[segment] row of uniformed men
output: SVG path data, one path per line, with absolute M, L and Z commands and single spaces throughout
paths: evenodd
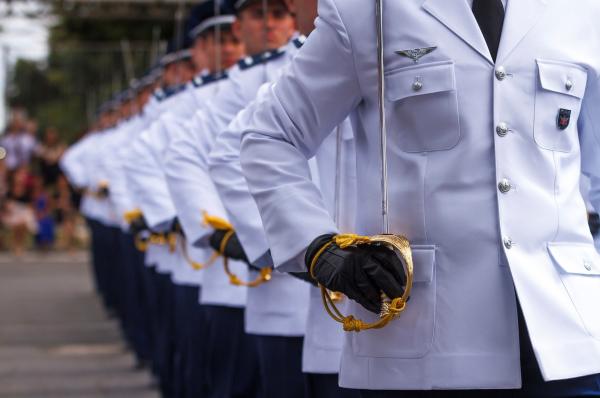
M 96 281 L 107 305 L 117 311 L 124 324 L 124 332 L 141 361 L 151 361 L 165 397 L 354 397 L 356 392 L 339 389 L 337 380 L 343 336 L 341 328 L 325 315 L 318 290 L 306 281 L 272 270 L 272 262 L 258 211 L 250 195 L 239 164 L 239 138 L 235 116 L 256 97 L 262 85 L 274 79 L 302 45 L 305 37 L 296 32 L 309 33 L 316 15 L 316 1 L 294 0 L 238 0 L 230 7 L 207 1 L 194 9 L 195 25 L 189 34 L 194 38 L 191 49 L 169 53 L 161 61 L 160 87 L 151 94 L 157 75 L 147 76 L 101 112 L 98 126 L 67 151 L 60 164 L 73 185 L 86 190 L 81 209 L 92 229 Z M 332 143 L 311 161 L 314 181 L 327 180 L 330 187 L 337 182 L 338 192 L 324 192 L 342 227 L 350 228 L 351 221 L 341 207 L 335 208 L 334 198 L 353 188 L 352 136 L 348 124 L 344 124 L 331 136 Z M 224 270 L 223 258 L 214 256 L 218 250 L 231 259 L 229 276 Z M 226 237 L 231 222 L 238 233 Z M 244 282 L 256 279 L 256 287 L 246 287 Z
M 267 14 L 257 1 L 239 0 L 231 29 L 244 43 L 247 56 L 223 76 L 226 44 L 207 64 L 213 75 L 182 92 L 168 84 L 170 66 L 165 67 L 163 92 L 145 107 L 143 115 L 89 137 L 63 159 L 66 170 L 85 164 L 86 186 L 94 191 L 107 180 L 109 199 L 119 213 L 139 208 L 141 213 L 129 213 L 134 231 L 150 229 L 145 262 L 157 265 L 150 291 L 160 292 L 155 360 L 166 394 L 172 393 L 170 365 L 181 363 L 181 346 L 171 361 L 166 325 L 180 325 L 188 313 L 178 314 L 180 296 L 163 273 L 188 282 L 190 256 L 203 271 L 200 297 L 204 326 L 192 326 L 196 337 L 203 332 L 207 396 L 228 397 L 260 380 L 261 392 L 280 397 L 331 386 L 324 396 L 353 393 L 337 389 L 333 372 L 340 369 L 339 385 L 359 390 L 363 397 L 437 396 L 397 390 L 482 390 L 466 392 L 441 391 L 444 396 L 590 396 L 599 395 L 600 340 L 600 260 L 586 222 L 584 202 L 578 188 L 582 169 L 596 183 L 600 177 L 598 101 L 600 94 L 600 33 L 593 22 L 600 17 L 600 7 L 589 1 L 567 8 L 560 2 L 485 0 L 376 1 L 352 0 L 320 0 L 316 27 L 304 45 L 297 39 L 280 48 L 294 34 L 288 7 L 294 8 L 302 33 L 309 33 L 316 1 L 268 1 Z M 383 329 L 345 336 L 341 357 L 333 354 L 343 337 L 323 312 L 317 292 L 293 277 L 308 279 L 309 268 L 321 284 L 352 299 L 344 301 L 350 312 L 367 321 L 376 321 L 382 292 L 394 299 L 390 306 L 403 314 Z M 341 230 L 353 230 L 367 236 L 381 233 L 381 212 L 385 213 L 391 232 L 407 235 L 413 254 L 403 260 L 362 236 L 334 237 Z M 230 278 L 239 285 L 257 276 L 258 288 L 231 287 L 218 262 L 228 257 Z M 182 230 L 189 251 L 168 248 L 172 231 Z M 297 375 L 301 343 L 306 384 Z M 354 331 L 366 325 L 345 317 L 345 327 Z M 388 179 L 381 173 L 382 153 L 388 154 Z M 399 300 L 413 281 L 409 304 Z M 205 247 L 215 249 L 225 256 L 215 261 Z M 182 256 L 178 269 L 164 257 Z M 414 265 L 413 279 L 408 278 L 409 259 Z M 219 42 L 231 36 L 217 29 Z M 290 274 L 270 272 L 271 265 Z M 248 378 L 248 368 L 261 376 Z

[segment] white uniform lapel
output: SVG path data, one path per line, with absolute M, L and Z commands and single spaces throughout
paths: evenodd
M 513 51 L 537 23 L 541 18 L 550 0 L 514 0 L 508 2 L 507 6 L 506 15 L 497 58 L 498 63 L 504 63 Z
M 482 33 L 472 12 L 467 2 L 463 0 L 459 1 L 439 0 L 425 0 L 423 7 L 426 11 L 438 20 L 487 60 L 490 64 L 494 63 Z M 522 1 L 528 3 L 540 1 L 541 0 L 514 0 L 518 3 Z

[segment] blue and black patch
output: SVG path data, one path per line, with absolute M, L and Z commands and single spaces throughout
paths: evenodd
M 246 70 L 258 65 L 264 64 L 272 61 L 279 58 L 285 54 L 285 50 L 282 48 L 279 49 L 266 51 L 262 53 L 249 57 L 247 57 L 239 61 L 238 64 L 240 70 Z
M 153 95 L 157 101 L 161 102 L 174 95 L 179 93 L 185 89 L 185 85 L 175 85 L 177 86 L 164 87 L 156 89 Z
M 221 73 L 213 74 L 208 74 L 196 76 L 192 81 L 193 86 L 196 88 L 210 84 L 227 78 L 228 76 L 226 72 L 219 72 Z
M 294 39 L 293 42 L 294 46 L 298 49 L 301 48 L 306 40 L 306 36 L 301 35 Z

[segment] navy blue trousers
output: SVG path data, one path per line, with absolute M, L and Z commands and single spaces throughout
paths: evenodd
M 173 357 L 174 353 L 175 341 L 174 325 L 175 319 L 175 291 L 170 274 L 164 274 L 155 272 L 155 287 L 157 294 L 158 305 L 156 315 L 156 344 L 155 348 L 157 352 L 156 359 L 157 361 L 161 390 L 163 397 L 173 397 L 174 393 L 173 367 L 174 361 Z
M 122 316 L 122 310 L 119 300 L 119 292 L 118 288 L 119 284 L 118 274 L 119 258 L 119 237 L 120 231 L 116 228 L 109 227 L 99 222 L 91 220 L 89 223 L 92 235 L 92 254 L 94 273 L 97 286 L 106 308 L 110 311 Z
M 472 398 L 564 398 L 587 397 L 600 397 L 600 375 L 587 376 L 573 379 L 548 382 L 544 382 L 537 363 L 520 306 L 518 307 L 520 348 L 522 380 L 522 390 L 486 390 L 430 391 L 361 391 L 361 398 Z
M 360 392 L 357 390 L 343 389 L 338 386 L 338 374 L 319 374 L 309 373 L 305 375 L 306 393 L 305 398 L 360 398 Z
M 122 319 L 126 317 L 125 310 L 125 303 L 122 296 L 122 279 L 123 275 L 121 265 L 122 254 L 120 241 L 121 233 L 120 228 L 99 224 L 102 231 L 103 240 L 101 249 L 101 253 L 103 264 L 103 272 L 105 275 L 107 293 L 111 307 L 115 310 L 116 314 Z
M 138 363 L 145 363 L 151 360 L 151 347 L 150 334 L 148 330 L 149 323 L 148 316 L 149 309 L 148 309 L 144 285 L 143 275 L 144 269 L 144 254 L 136 249 L 134 245 L 134 239 L 132 235 L 127 233 L 120 233 L 120 282 L 119 287 L 120 295 L 123 308 L 122 326 L 125 334 L 136 355 Z
M 136 286 L 136 282 L 133 275 L 133 253 L 130 248 L 130 244 L 125 234 L 120 233 L 119 238 L 119 264 L 116 270 L 117 274 L 119 301 L 120 305 L 119 314 L 121 326 L 124 335 L 129 346 L 132 347 L 137 356 L 137 344 L 135 335 L 136 329 L 134 312 L 132 314 L 132 308 L 138 303 L 135 303 L 136 297 L 135 292 Z
M 174 317 L 173 334 L 175 338 L 173 349 L 173 396 L 177 398 L 181 398 L 189 396 L 188 392 L 191 388 L 189 379 L 190 375 L 190 370 L 191 342 L 194 333 L 202 332 L 203 325 L 195 325 L 191 322 L 193 317 L 193 312 L 200 308 L 200 304 L 198 303 L 199 291 L 198 286 L 190 286 L 174 285 Z M 202 358 L 196 357 L 197 362 Z
M 157 276 L 156 275 L 155 267 L 152 267 L 144 265 L 142 269 L 143 288 L 144 300 L 146 304 L 147 313 L 146 322 L 147 333 L 149 334 L 150 347 L 151 351 L 152 371 L 155 376 L 159 377 L 160 373 L 157 347 L 158 341 L 157 331 L 159 327 L 158 307 L 159 299 L 158 301 L 159 292 L 157 292 L 156 283 Z
M 259 396 L 259 378 L 257 364 L 256 344 L 252 337 L 244 333 L 244 310 L 239 308 L 233 308 L 221 306 L 210 306 L 205 306 L 207 330 L 206 370 L 207 392 L 201 396 L 208 398 L 254 398 Z
M 119 302 L 119 289 L 118 269 L 120 256 L 119 249 L 119 240 L 120 230 L 112 227 L 108 227 L 97 221 L 91 219 L 87 219 L 87 223 L 91 234 L 91 245 L 92 263 L 94 282 L 97 291 L 100 295 L 107 310 L 112 311 L 120 311 Z
M 303 337 L 293 337 L 252 335 L 257 347 L 258 360 L 261 389 L 261 398 L 278 398 L 282 397 L 291 398 L 305 398 L 305 380 L 301 369 L 302 357 Z
M 207 368 L 207 359 L 208 335 L 206 314 L 205 307 L 199 304 L 199 300 L 200 290 L 197 290 L 197 294 L 194 300 L 194 304 L 190 310 L 187 318 L 187 322 L 189 326 L 189 339 L 185 359 L 184 357 L 185 369 L 185 398 L 195 398 L 204 397 L 208 391 Z
M 90 231 L 91 242 L 91 254 L 94 284 L 98 293 L 101 297 L 105 306 L 108 307 L 108 303 L 106 283 L 106 276 L 103 270 L 102 245 L 103 240 L 101 224 L 95 220 L 87 218 L 87 224 Z

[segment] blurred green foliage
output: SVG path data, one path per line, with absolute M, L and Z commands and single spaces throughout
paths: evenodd
M 174 27 L 173 21 L 158 20 L 94 19 L 82 19 L 65 16 L 60 16 L 57 23 L 50 31 L 48 59 L 44 62 L 36 62 L 19 60 L 12 71 L 8 91 L 8 102 L 10 107 L 23 107 L 30 117 L 38 121 L 41 130 L 50 126 L 56 127 L 66 141 L 72 141 L 86 129 L 99 105 L 111 97 L 114 93 L 127 87 L 129 83 L 126 74 L 122 41 L 128 40 L 130 50 L 128 54 L 136 78 L 143 75 L 151 65 L 159 49 L 159 45 L 172 35 Z

